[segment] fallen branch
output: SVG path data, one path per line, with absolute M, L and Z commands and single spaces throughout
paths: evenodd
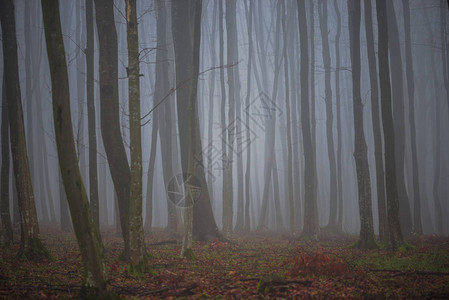
M 169 288 L 167 287 L 162 288 L 157 290 L 153 290 L 138 294 L 137 296 L 145 296 L 152 295 L 164 292 L 165 291 L 169 290 Z

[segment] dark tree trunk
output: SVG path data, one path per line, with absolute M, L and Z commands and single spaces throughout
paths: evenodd
M 130 155 L 131 159 L 130 170 L 130 190 L 129 213 L 130 253 L 131 267 L 136 272 L 141 272 L 147 270 L 145 254 L 146 255 L 143 227 L 142 208 L 142 145 L 141 136 L 140 83 L 139 48 L 137 14 L 136 0 L 126 0 L 127 32 L 128 58 L 128 80 L 129 104 L 130 146 Z
M 86 90 L 87 102 L 88 124 L 89 148 L 89 183 L 90 207 L 95 224 L 99 229 L 99 208 L 98 185 L 97 154 L 96 122 L 94 94 L 94 30 L 93 21 L 94 23 L 93 14 L 94 10 L 93 5 L 93 0 L 86 0 L 86 25 L 87 37 L 85 55 L 86 53 Z
M 88 289 L 93 288 L 92 292 L 97 293 L 102 298 L 108 295 L 104 270 L 103 252 L 98 229 L 95 225 L 89 207 L 88 198 L 82 180 L 75 148 L 70 107 L 70 99 L 68 75 L 61 27 L 58 0 L 43 0 L 42 5 L 45 33 L 52 86 L 53 112 L 56 142 L 61 171 L 76 235 L 84 267 L 84 284 Z
M 388 52 L 389 39 L 384 38 L 388 35 L 388 29 L 386 0 L 377 0 L 376 5 L 378 28 L 378 54 L 380 93 L 381 97 L 381 112 L 383 125 L 384 143 L 386 195 L 387 199 L 387 214 L 389 230 L 389 237 L 390 245 L 395 251 L 403 241 L 403 239 L 399 217 L 399 201 L 398 197 L 396 173 L 395 152 L 395 136 L 393 120 L 391 94 L 390 75 Z
M 385 192 L 385 179 L 383 157 L 383 153 L 381 127 L 380 117 L 379 98 L 376 58 L 374 43 L 372 17 L 371 0 L 365 0 L 364 4 L 365 14 L 365 27 L 367 43 L 367 50 L 370 80 L 371 102 L 371 106 L 373 127 L 374 145 L 375 164 L 377 191 L 378 206 L 379 224 L 379 237 L 381 242 L 388 242 L 388 229 L 386 205 Z
M 13 241 L 13 234 L 10 211 L 9 202 L 10 198 L 9 189 L 10 156 L 9 141 L 9 124 L 8 107 L 6 95 L 5 76 L 3 77 L 2 97 L 1 138 L 1 152 L 2 158 L 0 186 L 0 219 L 2 223 L 2 227 L 0 239 L 0 246 L 9 246 Z
M 360 1 L 356 0 L 348 0 L 349 26 L 350 46 L 352 74 L 353 89 L 352 87 L 353 97 L 354 136 L 354 155 L 356 166 L 358 189 L 359 207 L 361 228 L 360 231 L 360 238 L 357 244 L 358 247 L 363 249 L 376 248 L 374 233 L 372 211 L 371 188 L 370 177 L 366 144 L 363 126 L 363 107 L 360 90 L 361 70 L 360 47 L 360 22 L 361 14 Z
M 322 40 L 322 54 L 325 73 L 325 93 L 326 115 L 326 126 L 327 146 L 329 163 L 330 189 L 329 199 L 330 203 L 330 210 L 328 226 L 331 231 L 336 232 L 338 231 L 337 222 L 337 207 L 338 203 L 337 184 L 337 176 L 335 152 L 333 126 L 333 107 L 331 83 L 331 60 L 328 36 L 329 32 L 328 25 L 328 1 L 319 0 L 318 10 L 320 19 L 320 28 Z
M 187 173 L 188 167 L 188 146 L 189 140 L 188 130 L 189 126 L 187 113 L 188 109 L 187 105 L 190 94 L 190 88 L 191 82 L 194 77 L 193 71 L 194 66 L 193 55 L 193 38 L 188 32 L 193 29 L 186 26 L 186 24 L 194 24 L 190 20 L 194 13 L 194 1 L 175 0 L 172 5 L 172 30 L 174 46 L 177 95 L 178 129 L 180 137 L 181 162 L 183 173 Z M 198 240 L 210 240 L 219 237 L 218 229 L 216 225 L 211 206 L 209 193 L 206 182 L 204 169 L 198 166 L 195 170 L 195 175 L 201 183 L 202 190 L 200 196 L 193 208 L 193 237 Z M 195 153 L 201 153 L 202 147 L 201 138 L 195 138 Z M 194 136 L 200 137 L 199 123 L 195 122 L 195 132 Z M 199 160 L 199 165 L 203 165 L 202 156 L 194 157 Z M 196 119 L 198 119 L 198 112 L 195 108 L 194 114 Z
M 410 209 L 410 205 L 405 183 L 405 171 L 404 167 L 405 161 L 405 111 L 404 104 L 405 100 L 404 93 L 404 86 L 401 49 L 400 48 L 400 41 L 397 22 L 393 2 L 387 1 L 388 36 L 389 42 L 390 63 L 391 67 L 391 79 L 393 102 L 393 109 L 395 137 L 395 149 L 397 185 L 398 191 L 401 228 L 407 234 L 411 233 L 413 226 Z
M 49 256 L 49 253 L 42 243 L 39 236 L 39 229 L 35 205 L 33 189 L 31 181 L 30 170 L 26 147 L 25 132 L 19 82 L 17 47 L 15 21 L 15 11 L 13 2 L 10 0 L 0 1 L 0 18 L 2 30 L 2 36 L 4 67 L 4 74 L 8 74 L 5 78 L 6 94 L 9 112 L 10 130 L 10 139 L 13 165 L 19 206 L 21 225 L 21 243 L 19 255 L 23 255 L 29 259 L 35 259 L 43 256 Z
M 305 202 L 304 207 L 304 218 L 303 237 L 317 237 L 319 230 L 318 222 L 317 203 L 316 194 L 317 196 L 316 185 L 316 164 L 315 143 L 312 139 L 311 118 L 310 114 L 309 93 L 309 60 L 308 47 L 307 24 L 305 5 L 303 0 L 297 0 L 298 8 L 297 7 L 298 14 L 300 37 L 300 50 L 301 54 L 300 61 L 300 74 L 301 96 L 301 121 L 305 162 L 304 171 Z M 312 99 L 311 105 L 314 106 L 314 99 Z
M 113 7 L 113 2 L 109 0 L 95 0 L 96 19 L 99 41 L 100 104 L 101 116 L 101 129 L 104 146 L 111 174 L 118 200 L 121 229 L 124 241 L 124 250 L 123 257 L 126 261 L 129 257 L 129 210 L 130 188 L 130 171 L 120 129 L 120 123 L 118 91 L 118 52 L 117 35 L 115 27 Z

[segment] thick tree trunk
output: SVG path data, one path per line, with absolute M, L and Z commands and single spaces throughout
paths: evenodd
M 389 239 L 391 247 L 396 250 L 403 241 L 401 226 L 399 219 L 399 204 L 396 174 L 395 151 L 395 135 L 393 121 L 391 94 L 390 75 L 388 52 L 389 39 L 384 38 L 388 35 L 388 29 L 386 0 L 377 0 L 376 5 L 378 28 L 378 54 L 380 93 L 381 97 L 381 109 L 383 128 L 384 139 L 385 173 L 387 205 L 387 214 L 389 230 Z
M 0 18 L 2 30 L 2 37 L 4 66 L 5 74 L 9 75 L 5 77 L 6 95 L 8 104 L 10 127 L 10 137 L 12 157 L 19 206 L 21 225 L 21 243 L 19 255 L 23 255 L 29 259 L 33 259 L 38 258 L 43 255 L 49 256 L 48 252 L 41 242 L 39 235 L 39 229 L 32 185 L 28 158 L 26 150 L 26 145 L 24 124 L 19 81 L 17 49 L 14 3 L 10 0 L 0 2 Z
M 388 238 L 388 229 L 385 192 L 385 179 L 383 157 L 383 152 L 379 103 L 380 105 L 379 96 L 376 59 L 375 52 L 373 30 L 372 17 L 371 0 L 364 0 L 365 20 L 365 27 L 367 43 L 367 50 L 370 80 L 371 102 L 372 119 L 373 125 L 374 147 L 377 193 L 378 204 L 379 226 L 379 237 L 381 242 L 387 242 Z
M 187 113 L 192 81 L 195 80 L 194 72 L 194 39 L 188 32 L 193 32 L 193 28 L 189 28 L 186 24 L 194 24 L 190 20 L 197 11 L 194 4 L 199 5 L 199 3 L 181 0 L 175 0 L 172 5 L 172 30 L 174 46 L 176 73 L 177 101 L 178 123 L 178 129 L 180 140 L 181 162 L 183 173 L 187 173 L 189 163 L 188 159 L 189 133 L 188 135 L 189 123 L 189 114 Z M 194 174 L 201 184 L 201 192 L 193 208 L 193 237 L 198 240 L 211 240 L 220 236 L 213 216 L 209 193 L 203 168 L 197 167 Z M 194 136 L 199 137 L 195 139 L 195 153 L 198 154 L 197 160 L 199 165 L 203 165 L 201 154 L 202 146 L 200 135 L 199 124 L 195 121 Z M 194 117 L 198 119 L 198 110 L 193 110 Z
M 42 0 L 43 14 L 45 33 L 52 86 L 53 112 L 56 141 L 60 166 L 74 227 L 84 266 L 84 283 L 87 289 L 94 288 L 86 293 L 97 293 L 101 298 L 108 295 L 104 270 L 103 252 L 98 229 L 95 225 L 89 207 L 88 198 L 82 181 L 75 148 L 70 107 L 69 83 L 61 27 L 58 0 Z
M 365 139 L 363 121 L 363 107 L 360 90 L 361 70 L 360 47 L 360 22 L 361 14 L 360 1 L 356 0 L 348 0 L 349 26 L 350 46 L 352 74 L 353 89 L 352 87 L 353 97 L 354 136 L 354 156 L 355 160 L 358 186 L 358 191 L 360 218 L 361 227 L 360 232 L 360 237 L 357 246 L 363 249 L 376 248 L 374 233 L 372 211 L 371 188 L 367 151 L 367 147 Z
M 390 63 L 391 67 L 391 79 L 393 102 L 393 109 L 395 137 L 395 149 L 397 185 L 398 191 L 401 228 L 405 234 L 410 234 L 413 228 L 413 224 L 411 216 L 409 199 L 406 188 L 405 179 L 405 109 L 404 104 L 405 100 L 404 93 L 404 86 L 401 49 L 400 48 L 400 41 L 393 1 L 387 1 L 388 36 L 389 42 Z
M 131 267 L 137 272 L 141 272 L 146 269 L 145 254 L 145 249 L 142 212 L 142 153 L 141 130 L 140 117 L 141 119 L 140 106 L 140 78 L 139 53 L 138 28 L 136 6 L 136 0 L 126 0 L 127 32 L 128 56 L 128 77 L 129 99 L 129 105 L 130 143 L 130 154 L 131 158 L 130 173 L 131 177 L 129 210 L 130 252 Z
M 305 8 L 305 3 L 301 0 L 297 0 L 298 8 L 297 7 L 298 14 L 300 37 L 300 50 L 301 54 L 300 61 L 300 74 L 301 96 L 301 121 L 305 162 L 304 173 L 305 200 L 304 207 L 304 219 L 303 236 L 317 238 L 319 230 L 318 222 L 317 203 L 316 194 L 317 196 L 316 185 L 316 163 L 315 142 L 312 138 L 312 134 L 309 99 L 309 60 L 308 47 L 307 22 Z M 315 105 L 315 99 L 312 99 L 311 106 Z
M 121 229 L 124 241 L 124 250 L 123 257 L 125 260 L 129 259 L 129 217 L 130 183 L 130 171 L 124 146 L 120 128 L 118 89 L 118 52 L 117 35 L 115 27 L 113 7 L 113 2 L 109 0 L 95 0 L 96 21 L 99 39 L 100 104 L 101 116 L 101 129 L 104 146 L 111 174 L 118 200 Z

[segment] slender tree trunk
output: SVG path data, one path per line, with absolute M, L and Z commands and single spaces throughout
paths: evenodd
M 152 123 L 152 129 L 151 142 L 149 162 L 148 169 L 147 182 L 146 205 L 145 231 L 146 232 L 150 232 L 152 225 L 153 205 L 153 201 L 154 171 L 156 154 L 157 144 L 158 125 L 159 121 L 159 115 L 158 110 L 155 110 L 152 115 L 153 118 Z
M 340 47 L 341 25 L 341 17 L 338 5 L 338 1 L 334 0 L 334 6 L 336 14 L 337 22 L 336 26 L 337 30 L 335 38 L 335 52 L 336 62 L 335 83 L 335 87 L 337 118 L 337 142 L 338 144 L 336 152 L 337 160 L 337 173 L 338 203 L 337 230 L 341 234 L 343 231 L 343 195 L 342 172 L 342 139 L 341 116 L 341 110 L 340 87 Z
M 35 259 L 44 256 L 49 256 L 49 253 L 42 243 L 39 236 L 39 229 L 32 185 L 31 180 L 29 163 L 26 148 L 25 132 L 19 82 L 16 33 L 15 22 L 15 11 L 13 2 L 9 0 L 0 2 L 0 18 L 2 30 L 2 36 L 4 67 L 4 74 L 8 74 L 5 78 L 6 94 L 8 105 L 10 128 L 10 137 L 12 157 L 17 190 L 21 224 L 21 244 L 19 252 L 19 256 L 23 255 L 29 259 Z
M 360 249 L 376 248 L 374 233 L 372 211 L 371 188 L 370 177 L 366 144 L 363 126 L 363 106 L 360 89 L 361 71 L 360 46 L 360 22 L 361 14 L 360 1 L 356 0 L 348 0 L 349 25 L 350 47 L 352 72 L 353 90 L 353 105 L 354 127 L 354 155 L 356 166 L 357 177 L 360 218 L 361 227 L 360 232 L 360 238 L 357 245 Z
M 249 0 L 249 11 L 245 1 L 245 12 L 247 16 L 247 22 L 248 48 L 248 59 L 247 82 L 247 93 L 245 101 L 245 107 L 248 107 L 250 104 L 251 90 L 251 78 L 253 49 L 252 28 L 253 2 L 252 0 Z M 244 227 L 245 231 L 250 231 L 251 227 L 250 218 L 250 207 L 251 199 L 250 188 L 251 184 L 250 180 L 251 176 L 251 143 L 249 143 L 247 149 L 245 180 L 245 206 Z M 246 119 L 245 119 L 247 126 L 250 126 L 250 121 L 248 112 L 246 115 Z M 246 139 L 249 140 L 250 138 L 250 132 L 248 129 L 246 132 Z
M 96 122 L 95 113 L 94 88 L 94 47 L 93 4 L 93 0 L 86 0 L 86 35 L 87 37 L 85 55 L 86 53 L 86 90 L 87 102 L 88 124 L 89 148 L 89 183 L 90 207 L 95 224 L 99 229 L 99 208 L 98 185 L 97 154 Z
M 320 28 L 322 40 L 322 54 L 325 73 L 325 92 L 326 118 L 326 126 L 327 146 L 329 163 L 330 189 L 330 210 L 328 226 L 330 230 L 336 232 L 338 231 L 337 222 L 337 207 L 338 203 L 337 184 L 337 176 L 335 152 L 333 128 L 333 107 L 331 83 L 331 60 L 328 37 L 329 32 L 328 25 L 328 16 L 327 1 L 320 0 L 318 6 L 320 22 Z
M 414 211 L 413 232 L 418 234 L 422 234 L 421 209 L 421 204 L 419 180 L 418 160 L 416 134 L 417 136 L 415 120 L 414 74 L 412 56 L 410 25 L 410 10 L 409 1 L 403 0 L 402 3 L 404 14 L 405 48 L 406 64 L 406 72 L 408 93 L 409 105 L 409 119 L 411 140 L 411 144 L 412 166 L 414 203 L 413 207 Z
M 236 127 L 235 112 L 235 87 L 236 81 L 234 75 L 236 67 L 229 67 L 227 70 L 228 94 L 228 123 L 223 134 L 227 134 L 227 141 L 224 164 L 223 195 L 223 214 L 222 218 L 223 222 L 223 232 L 226 234 L 230 234 L 233 229 L 233 199 L 234 195 L 233 178 L 233 167 L 234 143 Z M 226 15 L 227 49 L 227 64 L 230 65 L 234 63 L 235 55 L 235 49 L 234 45 L 236 42 L 236 0 L 228 0 L 226 3 Z
M 289 215 L 289 226 L 291 231 L 294 231 L 295 220 L 294 207 L 294 200 L 293 177 L 293 167 L 292 148 L 291 125 L 291 115 L 289 93 L 289 75 L 288 68 L 287 45 L 288 40 L 287 33 L 286 20 L 287 16 L 284 2 L 281 2 L 282 12 L 283 41 L 283 49 L 284 71 L 285 92 L 286 112 L 287 116 L 286 120 L 287 130 L 287 152 L 288 168 L 287 172 L 288 190 Z
M 305 202 L 304 209 L 304 218 L 303 237 L 313 237 L 317 238 L 319 232 L 317 206 L 316 192 L 316 162 L 315 143 L 312 137 L 309 97 L 309 58 L 308 49 L 307 22 L 305 8 L 305 3 L 301 0 L 297 0 L 298 8 L 297 7 L 298 14 L 300 37 L 300 50 L 301 54 L 300 61 L 300 75 L 301 97 L 301 121 L 303 141 L 305 166 L 304 169 Z M 314 106 L 315 100 L 312 99 L 311 105 Z
M 399 203 L 396 178 L 395 147 L 395 135 L 393 121 L 391 94 L 390 75 L 388 52 L 389 39 L 384 38 L 388 35 L 388 29 L 386 0 L 377 0 L 376 5 L 378 28 L 378 51 L 379 79 L 381 95 L 381 109 L 384 138 L 385 174 L 387 205 L 387 214 L 389 230 L 389 237 L 390 245 L 395 251 L 403 241 L 403 239 L 399 217 Z
M 2 223 L 2 227 L 0 239 L 0 246 L 9 246 L 13 241 L 13 234 L 9 203 L 9 175 L 10 169 L 9 134 L 9 126 L 8 105 L 6 96 L 5 75 L 3 79 L 2 96 L 1 141 L 1 146 L 2 158 L 0 186 L 0 218 Z
M 365 20 L 365 27 L 367 43 L 367 50 L 370 80 L 371 102 L 372 119 L 373 125 L 374 146 L 377 192 L 378 204 L 379 226 L 379 237 L 381 242 L 387 242 L 388 238 L 388 230 L 387 215 L 385 199 L 385 179 L 383 159 L 383 153 L 381 128 L 380 117 L 378 81 L 377 74 L 377 69 L 375 52 L 373 30 L 372 17 L 371 0 L 364 0 Z
M 88 198 L 82 181 L 75 148 L 70 107 L 69 85 L 65 54 L 60 20 L 58 0 L 42 0 L 43 16 L 48 56 L 52 86 L 53 112 L 56 141 L 60 166 L 74 227 L 84 266 L 84 284 L 88 289 L 93 288 L 89 293 L 97 293 L 101 298 L 108 295 L 104 268 L 103 253 L 98 229 L 95 225 L 89 207 Z
M 101 132 L 111 174 L 118 200 L 121 229 L 124 241 L 124 250 L 123 257 L 125 260 L 129 259 L 129 212 L 130 190 L 130 171 L 124 146 L 120 128 L 118 89 L 118 52 L 117 35 L 115 27 L 113 7 L 113 2 L 108 0 L 95 0 L 96 19 L 99 41 L 100 102 L 101 118 Z

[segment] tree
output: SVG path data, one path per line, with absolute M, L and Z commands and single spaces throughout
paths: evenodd
M 340 73 L 339 71 L 341 66 L 340 61 L 340 47 L 341 25 L 341 17 L 339 9 L 337 0 L 334 0 L 334 6 L 336 14 L 337 22 L 336 26 L 337 30 L 335 38 L 335 51 L 336 63 L 335 84 L 336 106 L 337 114 L 336 112 L 337 122 L 337 135 L 338 133 L 337 142 L 338 144 L 336 152 L 337 160 L 337 167 L 338 175 L 337 173 L 338 201 L 337 231 L 341 233 L 343 230 L 342 221 L 343 223 L 343 199 L 342 176 L 342 157 L 341 153 L 342 149 L 342 141 L 341 118 L 341 110 L 340 87 Z
M 21 240 L 19 256 L 23 256 L 29 259 L 37 259 L 50 256 L 49 252 L 42 243 L 39 236 L 39 229 L 34 198 L 34 194 L 31 179 L 29 163 L 26 148 L 25 132 L 19 80 L 16 36 L 14 3 L 10 0 L 0 2 L 0 20 L 2 29 L 3 43 L 4 74 L 8 74 L 5 78 L 6 94 L 9 114 L 10 130 L 10 139 L 13 165 L 19 204 L 21 231 Z
M 130 173 L 131 177 L 130 192 L 129 215 L 130 245 L 130 254 L 131 266 L 139 272 L 145 270 L 145 251 L 142 212 L 142 155 L 140 115 L 140 79 L 139 56 L 138 29 L 136 6 L 136 0 L 126 0 L 127 31 L 128 53 L 128 73 L 130 129 L 130 152 L 131 160 Z
M 69 84 L 59 11 L 59 4 L 57 0 L 42 0 L 43 15 L 48 58 L 50 70 L 52 89 L 53 111 L 55 134 L 61 173 L 63 180 L 75 232 L 82 258 L 84 269 L 84 284 L 87 294 L 96 293 L 101 297 L 106 297 L 109 293 L 107 289 L 104 267 L 103 254 L 98 228 L 94 223 L 89 207 L 88 199 L 81 176 L 75 148 L 70 106 Z
M 399 40 L 399 33 L 393 1 L 387 1 L 388 36 L 389 42 L 389 49 L 390 57 L 395 59 L 390 59 L 392 97 L 395 137 L 395 148 L 396 154 L 395 156 L 397 182 L 401 228 L 408 234 L 412 231 L 413 226 L 410 209 L 410 205 L 405 182 L 405 127 L 404 86 L 402 62 L 402 57 Z
M 124 251 L 122 256 L 125 260 L 129 260 L 129 212 L 130 190 L 130 171 L 120 129 L 118 90 L 118 56 L 117 33 L 115 27 L 113 8 L 113 1 L 107 0 L 95 0 L 96 19 L 99 41 L 100 100 L 101 120 L 101 129 L 102 137 L 111 174 L 118 200 L 121 229 L 124 241 Z
M 386 242 L 388 239 L 388 229 L 385 194 L 385 181 L 383 157 L 383 153 L 381 127 L 380 119 L 379 96 L 376 60 L 374 44 L 372 17 L 371 0 L 365 0 L 364 3 L 365 28 L 367 43 L 367 51 L 370 81 L 371 101 L 371 106 L 373 129 L 375 163 L 376 177 L 379 222 L 379 237 L 381 242 Z
M 86 0 L 86 47 L 85 51 L 86 57 L 86 90 L 87 102 L 88 124 L 89 150 L 89 183 L 90 207 L 95 224 L 99 229 L 99 208 L 98 185 L 97 154 L 96 122 L 95 112 L 94 89 L 94 46 L 93 5 L 93 0 Z
M 414 215 L 413 228 L 413 233 L 422 234 L 421 209 L 421 203 L 419 179 L 418 160 L 416 135 L 417 135 L 415 120 L 415 102 L 414 73 L 412 55 L 410 24 L 410 8 L 409 1 L 403 0 L 402 3 L 404 15 L 403 20 L 404 20 L 405 42 L 406 73 L 409 104 L 409 118 L 410 130 L 411 146 L 412 164 L 413 186 L 413 211 Z
M 399 203 L 396 178 L 395 147 L 395 135 L 393 121 L 391 94 L 390 75 L 388 52 L 389 39 L 384 38 L 388 35 L 388 29 L 386 0 L 377 0 L 376 5 L 378 28 L 378 64 L 381 101 L 381 113 L 383 126 L 384 142 L 384 152 L 385 174 L 387 205 L 387 215 L 389 230 L 389 242 L 392 249 L 396 250 L 403 241 L 401 226 L 399 219 Z
M 360 218 L 361 225 L 360 234 L 360 238 L 356 245 L 363 249 L 376 248 L 374 236 L 373 219 L 372 214 L 371 187 L 366 143 L 363 126 L 363 107 L 360 90 L 361 69 L 360 48 L 360 18 L 361 12 L 360 5 L 360 1 L 354 0 L 348 0 L 349 28 L 351 63 L 352 68 L 353 96 L 354 138 L 354 156 L 355 160 L 358 186 L 358 191 Z
M 299 24 L 300 40 L 300 50 L 301 54 L 300 61 L 301 110 L 301 120 L 305 163 L 304 170 L 305 203 L 304 206 L 304 218 L 303 237 L 317 237 L 319 229 L 318 224 L 318 218 L 316 196 L 316 155 L 312 136 L 309 97 L 309 62 L 307 28 L 307 22 L 305 8 L 305 3 L 301 0 L 297 0 L 297 8 Z M 314 99 L 312 99 L 311 105 L 314 105 Z
M 285 92 L 286 110 L 287 116 L 286 120 L 287 126 L 287 144 L 288 168 L 287 172 L 289 203 L 289 209 L 290 213 L 289 218 L 289 222 L 290 230 L 293 231 L 295 227 L 294 200 L 293 177 L 293 167 L 292 148 L 291 125 L 291 115 L 289 93 L 289 75 L 288 68 L 287 45 L 288 40 L 287 33 L 286 20 L 287 16 L 284 2 L 281 2 L 282 12 L 283 43 L 283 50 L 284 70 Z M 292 113 L 296 113 L 295 111 Z
M 189 31 L 197 35 L 201 34 L 196 29 L 197 16 L 200 4 L 198 0 L 196 2 L 180 0 L 173 1 L 171 14 L 172 16 L 172 31 L 174 46 L 175 61 L 177 110 L 178 116 L 178 128 L 181 154 L 180 154 L 183 173 L 187 174 L 189 163 L 189 139 L 192 143 L 193 141 L 189 134 L 189 117 L 193 117 L 198 118 L 198 111 L 193 109 L 194 116 L 186 113 L 189 109 L 188 103 L 196 100 L 196 95 L 192 101 L 191 97 L 194 89 L 196 94 L 196 87 L 193 83 L 196 79 L 194 70 L 199 59 L 195 59 L 196 52 L 195 47 L 199 47 L 196 43 L 196 41 Z M 198 240 L 212 240 L 215 238 L 220 237 L 212 211 L 209 192 L 207 188 L 204 169 L 196 166 L 194 175 L 201 184 L 201 192 L 193 207 L 193 237 Z M 194 157 L 197 161 L 199 166 L 203 165 L 201 153 L 202 148 L 200 136 L 199 123 L 196 121 L 193 128 L 195 137 L 194 153 Z M 195 21 L 191 21 L 194 17 Z
M 245 12 L 247 16 L 246 20 L 247 20 L 248 49 L 248 58 L 247 81 L 247 94 L 245 100 L 245 107 L 248 107 L 250 105 L 251 85 L 251 75 L 253 56 L 252 24 L 253 6 L 253 1 L 249 0 L 249 11 L 247 6 L 247 2 L 244 2 L 245 6 Z M 247 149 L 246 165 L 245 178 L 245 204 L 244 227 L 245 231 L 249 231 L 251 226 L 250 221 L 250 213 L 249 209 L 251 200 L 250 190 L 251 166 L 251 143 L 249 143 Z M 249 114 L 247 112 L 245 121 L 248 126 L 250 126 Z M 250 138 L 250 133 L 248 129 L 246 132 L 246 139 L 249 140 Z
M 328 25 L 328 16 L 327 1 L 320 0 L 318 3 L 318 9 L 320 21 L 320 27 L 322 42 L 322 55 L 325 73 L 325 95 L 326 117 L 326 126 L 327 146 L 329 163 L 330 189 L 330 210 L 328 226 L 330 230 L 336 232 L 337 230 L 337 204 L 338 199 L 337 188 L 337 172 L 334 142 L 333 123 L 333 107 L 331 83 L 331 60 L 328 36 L 329 32 Z
M 0 217 L 2 224 L 2 228 L 0 238 L 0 246 L 9 246 L 13 241 L 13 234 L 9 203 L 9 179 L 10 165 L 9 132 L 9 126 L 8 107 L 6 95 L 5 77 L 4 75 L 2 93 L 2 103 L 1 142 L 1 154 L 2 158 L 0 186 Z
M 225 129 L 227 134 L 227 138 L 226 151 L 224 152 L 223 169 L 223 210 L 222 214 L 223 226 L 223 232 L 226 234 L 231 234 L 233 227 L 233 189 L 233 163 L 234 142 L 236 129 L 235 114 L 235 95 L 236 97 L 235 87 L 236 81 L 234 75 L 234 66 L 227 69 L 228 95 L 228 123 Z M 227 39 L 226 43 L 227 47 L 227 64 L 234 64 L 237 35 L 236 26 L 236 0 L 226 0 L 226 25 Z

